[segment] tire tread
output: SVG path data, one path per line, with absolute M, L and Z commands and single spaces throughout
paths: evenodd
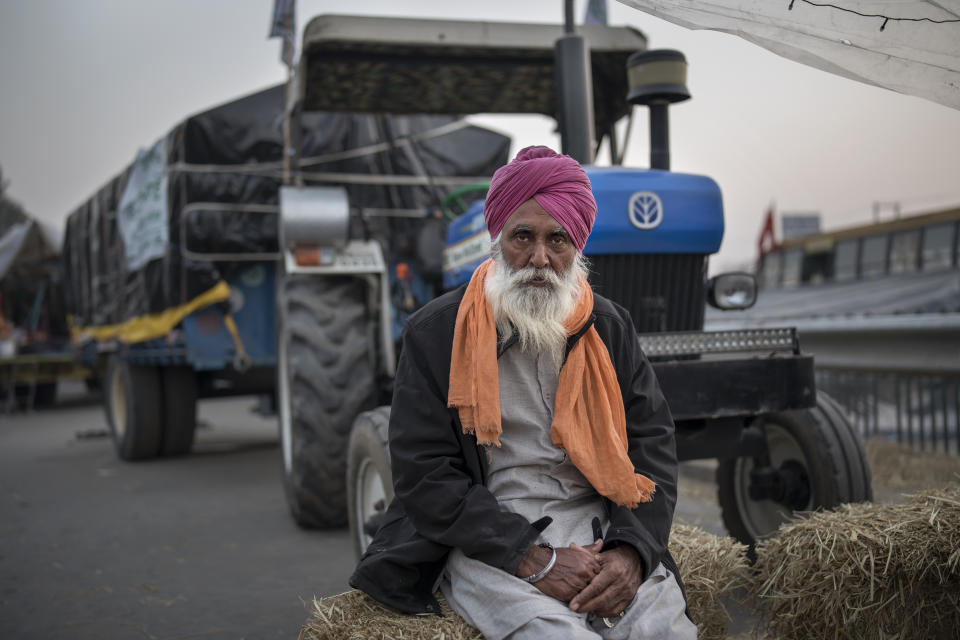
M 290 510 L 297 523 L 306 528 L 331 528 L 347 524 L 346 481 L 346 458 L 349 433 L 355 417 L 373 404 L 375 386 L 366 321 L 365 299 L 362 282 L 355 278 L 311 277 L 292 276 L 284 282 L 282 302 L 286 309 L 287 332 L 279 338 L 287 340 L 287 373 L 290 393 L 289 413 L 292 443 L 292 468 L 285 476 L 285 489 Z

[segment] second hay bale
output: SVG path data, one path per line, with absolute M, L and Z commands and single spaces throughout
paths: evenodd
M 880 639 L 885 638 L 951 638 L 960 626 L 960 486 L 920 493 L 901 503 L 884 505 L 872 504 L 843 505 L 834 511 L 813 513 L 810 517 L 781 527 L 776 536 L 757 544 L 757 592 L 769 633 L 783 640 L 814 638 Z

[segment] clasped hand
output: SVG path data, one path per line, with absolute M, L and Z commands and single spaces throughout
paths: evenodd
M 590 545 L 580 546 L 575 544 L 556 549 L 557 559 L 553 568 L 543 579 L 533 584 L 542 592 L 563 602 L 568 602 L 573 611 L 593 613 L 602 617 L 618 616 L 630 603 L 642 579 L 642 563 L 636 550 L 627 544 L 603 552 L 603 542 L 599 540 Z M 551 551 L 534 546 L 525 555 L 517 571 L 517 575 L 531 575 L 546 565 L 550 557 Z

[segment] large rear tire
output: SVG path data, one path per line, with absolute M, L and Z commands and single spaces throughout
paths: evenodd
M 377 409 L 360 414 L 355 421 L 349 440 L 347 463 L 347 493 L 349 528 L 355 555 L 358 561 L 371 541 L 393 496 L 388 443 L 388 430 L 390 407 L 378 407 Z
M 187 454 L 192 448 L 196 428 L 197 390 L 196 374 L 193 368 L 188 366 L 167 366 L 162 368 L 163 408 L 163 424 L 160 451 L 161 456 L 175 456 Z
M 774 534 L 780 525 L 796 513 L 831 508 L 847 503 L 872 500 L 871 476 L 861 439 L 835 402 L 824 393 L 818 392 L 817 406 L 806 410 L 782 412 L 763 417 L 761 423 L 767 443 L 769 461 L 747 457 L 720 460 L 717 470 L 718 496 L 723 521 L 729 533 L 745 544 L 752 545 L 758 540 Z M 757 499 L 757 476 L 752 477 L 752 471 L 767 469 L 767 497 Z M 751 483 L 755 493 L 751 497 Z
M 130 364 L 117 356 L 113 356 L 108 366 L 105 408 L 116 451 L 121 459 L 130 461 L 155 458 L 160 450 L 162 427 L 162 394 L 160 370 L 156 367 Z
M 374 405 L 375 393 L 372 332 L 369 327 L 364 284 L 358 278 L 322 276 L 293 276 L 287 278 L 282 289 L 278 343 L 278 408 L 283 455 L 285 492 L 292 516 L 299 525 L 309 528 L 339 527 L 348 523 L 345 480 L 347 443 L 351 427 L 357 415 Z

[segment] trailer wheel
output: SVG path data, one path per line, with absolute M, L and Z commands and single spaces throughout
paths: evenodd
M 371 541 L 393 496 L 388 444 L 389 407 L 380 407 L 374 410 L 360 414 L 354 424 L 349 441 L 347 461 L 347 495 L 349 528 L 356 559 L 359 559 Z
M 368 329 L 365 290 L 360 279 L 324 276 L 288 277 L 282 290 L 278 352 L 278 404 L 283 455 L 285 492 L 292 516 L 299 525 L 310 528 L 340 527 L 347 523 L 346 492 L 346 450 L 350 430 L 356 415 L 373 406 L 375 394 L 372 337 Z
M 762 423 L 769 455 L 760 458 L 742 457 L 721 460 L 717 469 L 718 497 L 724 523 L 729 533 L 745 544 L 752 545 L 758 540 L 772 535 L 782 523 L 798 512 L 833 508 L 844 503 L 868 501 L 872 499 L 871 475 L 861 440 L 834 400 L 819 391 L 816 407 L 807 410 L 783 412 L 762 417 Z
M 34 396 L 34 406 L 38 408 L 47 408 L 52 407 L 56 404 L 57 390 L 57 382 L 40 383 L 36 385 Z
M 196 428 L 197 388 L 196 374 L 192 367 L 184 366 L 167 366 L 161 368 L 163 395 L 163 424 L 160 449 L 160 456 L 176 456 L 188 453 L 192 447 Z
M 125 460 L 139 460 L 157 457 L 160 448 L 162 428 L 161 399 L 161 377 L 158 368 L 150 366 L 133 365 L 114 355 L 109 362 L 107 377 L 107 391 L 105 402 L 107 417 L 118 456 Z

